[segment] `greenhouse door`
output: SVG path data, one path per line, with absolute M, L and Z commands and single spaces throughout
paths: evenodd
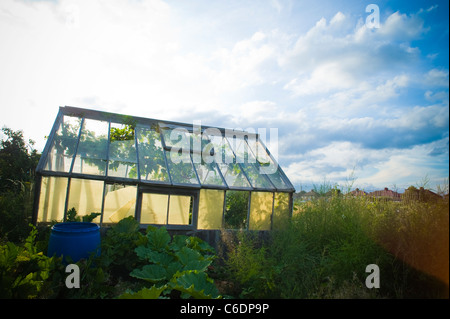
M 197 216 L 198 198 L 198 191 L 194 190 L 181 190 L 158 188 L 143 188 L 139 190 L 138 219 L 141 225 L 151 225 L 164 226 L 168 229 L 183 229 L 190 230 L 195 228 Z

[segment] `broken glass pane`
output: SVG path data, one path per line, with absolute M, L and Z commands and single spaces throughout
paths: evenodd
M 138 179 L 137 168 L 137 160 L 135 142 L 135 134 L 134 127 L 130 125 L 111 123 L 110 134 L 109 156 L 108 175 L 111 176 Z
M 104 210 L 103 211 L 102 223 L 116 223 L 125 218 L 129 216 L 134 216 L 135 214 L 137 186 L 132 185 L 112 184 L 106 184 L 105 187 Z
M 248 208 L 249 202 L 249 191 L 226 191 L 226 206 L 224 214 L 225 228 L 228 229 L 246 229 L 247 227 Z

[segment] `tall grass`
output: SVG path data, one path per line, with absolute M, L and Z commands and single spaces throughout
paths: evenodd
M 448 297 L 448 202 L 430 203 L 413 203 L 377 202 L 367 198 L 336 195 L 328 198 L 323 197 L 311 202 L 298 204 L 291 222 L 285 230 L 271 232 L 269 240 L 260 242 L 259 237 L 248 233 L 240 233 L 238 242 L 229 252 L 226 264 L 229 277 L 236 281 L 241 291 L 241 297 L 258 298 L 437 298 Z M 365 270 L 368 264 L 377 264 L 380 270 L 380 288 L 366 288 L 365 281 L 368 274 Z

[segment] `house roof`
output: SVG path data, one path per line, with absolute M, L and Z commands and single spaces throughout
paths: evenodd
M 368 193 L 364 191 L 359 189 L 360 188 L 357 188 L 349 193 L 354 196 L 364 196 L 368 194 Z
M 397 192 L 387 189 L 389 188 L 384 188 L 384 190 L 379 190 L 369 193 L 370 196 L 379 197 L 385 197 L 395 199 L 399 199 L 401 198 L 401 194 Z
M 36 171 L 42 175 L 88 178 L 117 182 L 141 183 L 184 187 L 294 192 L 295 189 L 281 168 L 256 133 L 206 126 L 199 126 L 183 123 L 153 119 L 65 106 L 60 108 Z

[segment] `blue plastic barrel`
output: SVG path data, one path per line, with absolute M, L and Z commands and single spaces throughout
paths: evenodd
M 82 259 L 87 259 L 93 252 L 98 256 L 100 253 L 100 228 L 96 223 L 82 222 L 66 222 L 53 225 L 52 227 L 48 246 L 47 255 L 50 257 L 55 255 L 59 257 L 64 255 L 64 261 L 67 262 L 66 256 L 69 256 L 74 263 Z

